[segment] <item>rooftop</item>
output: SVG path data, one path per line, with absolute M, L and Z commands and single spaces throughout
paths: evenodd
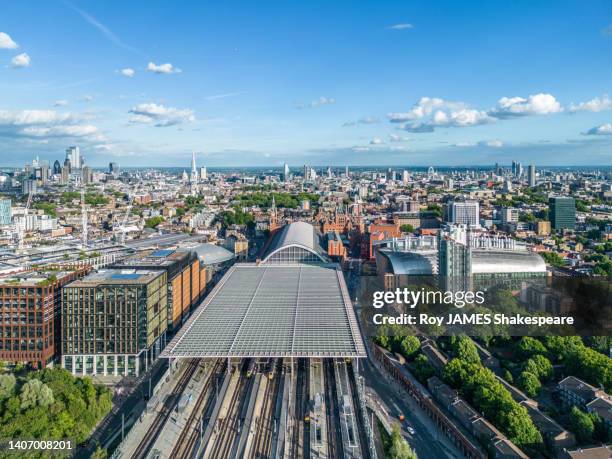
M 135 284 L 133 285 L 147 284 L 157 277 L 162 275 L 162 271 L 155 270 L 133 269 L 104 269 L 90 274 L 79 280 L 75 281 L 68 285 L 70 287 L 94 287 L 99 285 L 118 284 Z
M 161 357 L 171 358 L 272 357 L 366 357 L 366 352 L 341 271 L 335 267 L 308 265 L 271 265 L 237 264 L 230 269 L 162 353 Z

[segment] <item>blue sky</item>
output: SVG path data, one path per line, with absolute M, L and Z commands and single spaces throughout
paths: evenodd
M 36 156 L 51 160 L 63 157 L 66 146 L 80 144 L 88 163 L 99 167 L 113 160 L 125 166 L 189 166 L 192 151 L 198 152 L 198 163 L 210 165 L 349 164 L 452 165 L 506 163 L 515 160 L 543 165 L 612 165 L 612 49 L 612 2 L 592 0 L 588 2 L 408 2 L 366 2 L 292 1 L 276 2 L 80 1 L 14 2 L 4 5 L 0 24 L 0 165 L 20 165 Z

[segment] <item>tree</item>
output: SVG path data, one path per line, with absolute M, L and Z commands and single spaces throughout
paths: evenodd
M 13 395 L 16 384 L 16 377 L 12 374 L 2 374 L 0 377 L 0 400 L 7 399 Z
M 537 375 L 528 371 L 523 371 L 520 375 L 518 381 L 519 385 L 528 396 L 533 397 L 537 396 L 541 388 L 541 384 L 539 379 Z
M 399 425 L 395 424 L 392 431 L 390 445 L 387 457 L 390 459 L 417 459 L 417 457 L 413 450 L 410 447 L 407 441 L 402 437 Z
M 516 348 L 519 355 L 524 358 L 528 358 L 534 355 L 539 354 L 546 354 L 547 350 L 545 346 L 538 340 L 534 338 L 527 336 L 523 336 L 518 342 Z
M 453 350 L 456 357 L 462 360 L 473 363 L 480 363 L 480 359 L 477 348 L 472 339 L 468 336 L 462 335 L 455 341 Z
M 21 409 L 25 409 L 37 406 L 37 405 L 45 407 L 50 405 L 54 399 L 52 390 L 39 379 L 31 379 L 22 386 L 20 394 L 21 404 Z
M 400 231 L 404 232 L 405 233 L 410 233 L 414 232 L 414 228 L 413 225 L 409 224 L 404 224 L 400 226 Z
M 505 370 L 503 377 L 508 383 L 512 384 L 514 381 L 514 379 L 510 371 L 509 370 Z
M 570 413 L 570 423 L 571 429 L 576 436 L 579 443 L 591 443 L 595 429 L 595 426 L 591 417 L 587 414 L 583 412 L 575 406 L 573 406 Z
M 154 229 L 165 220 L 162 216 L 155 216 L 150 218 L 145 221 L 145 227 Z
M 542 381 L 548 381 L 553 374 L 553 368 L 552 364 L 548 358 L 540 354 L 537 355 L 535 355 L 526 361 L 524 367 L 524 371 L 530 372 L 538 377 Z
M 427 380 L 434 375 L 435 372 L 433 367 L 430 363 L 427 357 L 423 354 L 419 354 L 414 361 L 414 366 L 413 370 L 415 375 L 422 383 L 426 383 Z
M 107 451 L 98 444 L 98 445 L 91 457 L 91 459 L 107 459 L 108 455 Z
M 404 336 L 400 343 L 400 350 L 401 354 L 408 358 L 412 356 L 419 350 L 420 346 L 420 342 L 418 338 L 414 336 Z
M 552 266 L 558 267 L 562 267 L 564 264 L 564 260 L 558 253 L 554 252 L 541 252 L 540 254 L 546 263 Z

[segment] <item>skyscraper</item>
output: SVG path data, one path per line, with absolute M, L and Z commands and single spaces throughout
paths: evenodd
M 203 181 L 207 180 L 207 168 L 204 166 L 203 165 L 200 169 L 200 180 L 204 180 Z
M 283 181 L 287 182 L 288 180 L 289 182 L 290 174 L 290 169 L 287 163 L 284 163 L 283 174 Z
M 54 163 L 53 168 L 53 173 L 54 175 L 58 175 L 61 174 L 61 165 L 59 161 L 57 159 Z
M 109 173 L 112 174 L 118 174 L 119 172 L 119 166 L 118 164 L 114 162 L 110 162 L 109 165 Z
M 531 164 L 528 167 L 528 183 L 529 187 L 535 187 L 536 185 L 536 170 L 535 165 Z
M 82 168 L 82 160 L 80 152 L 80 148 L 77 146 L 70 146 L 66 151 L 66 157 L 70 162 L 71 168 L 78 169 Z
M 570 197 L 551 197 L 549 200 L 549 214 L 552 228 L 556 230 L 571 229 L 572 231 L 575 227 L 576 215 L 575 199 Z
M 456 201 L 449 203 L 449 220 L 451 223 L 464 224 L 470 226 L 479 226 L 479 201 Z

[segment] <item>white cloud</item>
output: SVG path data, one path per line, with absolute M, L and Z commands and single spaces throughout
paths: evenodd
M 528 98 L 518 97 L 502 97 L 498 102 L 496 107 L 488 112 L 490 115 L 498 118 L 504 118 L 520 116 L 535 115 L 541 115 L 558 113 L 564 110 L 561 105 L 552 94 L 541 93 L 533 95 L 529 95 Z
M 499 148 L 503 147 L 504 143 L 500 140 L 496 139 L 492 140 L 485 140 L 478 142 L 478 145 L 481 146 L 495 148 Z
M 153 62 L 149 62 L 147 67 L 147 71 L 159 74 L 171 74 L 180 73 L 183 71 L 180 69 L 175 67 L 170 63 L 166 63 L 157 65 Z
M 179 109 L 170 107 L 166 107 L 160 104 L 152 103 L 144 103 L 134 107 L 129 111 L 133 116 L 128 120 L 132 123 L 150 124 L 159 127 L 164 127 L 193 122 L 195 118 L 193 110 L 189 109 Z
M 132 78 L 134 75 L 135 74 L 135 70 L 131 68 L 124 68 L 120 70 L 119 69 L 119 73 L 124 76 L 130 78 Z
M 377 137 L 376 137 L 371 140 L 370 139 L 370 144 L 373 145 L 380 145 L 384 144 L 384 143 L 381 138 Z
M 21 126 L 45 124 L 54 124 L 74 122 L 76 118 L 71 113 L 61 113 L 51 110 L 24 110 L 16 111 L 0 110 L 0 126 Z
M 401 129 L 411 132 L 431 132 L 437 127 L 461 127 L 472 126 L 491 123 L 496 120 L 485 111 L 470 108 L 463 102 L 448 101 L 438 98 L 423 97 L 407 112 L 393 113 L 389 113 L 388 117 L 392 123 L 401 123 Z
M 586 102 L 583 102 L 576 105 L 572 104 L 570 108 L 571 113 L 572 112 L 582 111 L 599 112 L 608 110 L 612 110 L 612 99 L 609 98 L 608 95 L 604 95 L 601 97 L 596 97 Z
M 583 134 L 588 135 L 612 135 L 612 123 L 607 123 L 594 127 Z
M 409 23 L 401 23 L 393 25 L 392 25 L 386 28 L 393 30 L 405 30 L 414 28 L 415 27 L 411 24 Z
M 31 60 L 30 56 L 26 53 L 21 53 L 21 54 L 14 56 L 11 61 L 11 64 L 13 68 L 22 68 L 29 67 L 31 62 Z
M 68 101 L 63 99 L 59 100 L 57 100 L 54 102 L 54 106 L 57 107 L 66 106 L 68 105 Z
M 307 104 L 300 104 L 296 105 L 296 108 L 300 109 L 309 108 L 316 108 L 321 106 L 335 104 L 336 100 L 333 98 L 322 96 L 315 100 L 314 100 Z
M 358 152 L 370 151 L 370 147 L 366 146 L 356 146 L 352 147 L 352 149 L 353 151 Z
M 21 130 L 21 132 L 24 136 L 35 137 L 86 137 L 98 134 L 98 128 L 92 125 L 60 125 L 58 126 L 52 126 L 48 127 L 34 126 L 27 127 Z
M 95 142 L 100 141 L 103 137 L 95 126 L 88 124 L 81 124 L 83 118 L 70 113 L 62 113 L 52 110 L 24 110 L 16 111 L 0 110 L 0 137 L 11 138 L 24 138 L 37 139 L 41 142 L 47 142 L 47 138 L 78 138 Z
M 82 97 L 82 101 L 85 102 L 90 102 L 94 100 L 94 96 L 90 95 L 86 95 Z
M 359 119 L 355 121 L 350 121 L 343 123 L 342 127 L 353 126 L 354 126 L 358 124 L 364 124 L 366 125 L 371 124 L 375 124 L 380 122 L 379 118 L 372 116 L 367 116 Z
M 392 134 L 389 135 L 389 141 L 392 142 L 402 142 L 407 141 L 410 139 L 407 137 L 392 133 Z
M 14 49 L 18 48 L 18 44 L 6 33 L 4 32 L 0 32 L 0 49 Z
M 468 147 L 472 147 L 476 145 L 474 142 L 465 141 L 461 141 L 456 143 L 452 146 L 463 148 Z

